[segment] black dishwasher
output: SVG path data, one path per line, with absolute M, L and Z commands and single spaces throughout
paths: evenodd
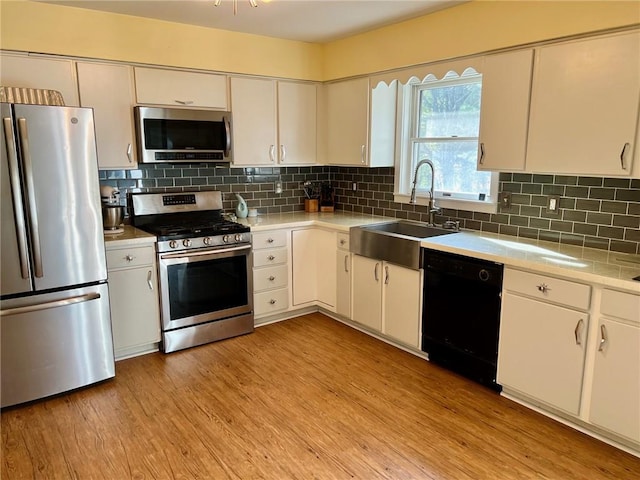
M 496 383 L 496 376 L 503 268 L 501 264 L 464 256 L 431 250 L 423 249 L 424 283 L 424 292 L 422 338 L 422 350 L 428 353 L 429 360 L 500 392 L 501 386 Z

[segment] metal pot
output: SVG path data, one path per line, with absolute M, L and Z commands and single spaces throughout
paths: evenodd
M 103 204 L 102 208 L 103 226 L 104 230 L 117 230 L 122 223 L 124 219 L 124 206 L 118 205 L 107 205 Z

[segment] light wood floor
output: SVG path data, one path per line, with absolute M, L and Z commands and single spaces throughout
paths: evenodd
M 117 363 L 117 377 L 92 388 L 2 412 L 2 480 L 25 478 L 52 479 L 153 479 L 459 479 L 640 479 L 640 460 L 498 396 L 493 392 L 317 313 L 257 329 L 253 334 L 170 354 L 151 354 Z

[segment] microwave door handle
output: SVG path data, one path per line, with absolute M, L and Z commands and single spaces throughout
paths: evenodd
M 26 225 L 23 213 L 23 208 L 22 197 L 20 194 L 20 181 L 18 169 L 18 161 L 12 121 L 10 117 L 4 117 L 3 124 L 6 140 L 6 145 L 11 193 L 13 202 L 14 216 L 16 223 L 16 231 L 19 260 L 22 278 L 29 279 L 29 273 L 26 233 Z
M 224 125 L 225 125 L 226 141 L 225 149 L 224 153 L 225 157 L 229 157 L 231 148 L 231 132 L 229 119 L 227 117 L 223 117 Z

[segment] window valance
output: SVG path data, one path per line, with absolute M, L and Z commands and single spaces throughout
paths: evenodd
M 413 78 L 422 81 L 430 75 L 434 76 L 438 79 L 442 79 L 447 73 L 451 71 L 455 72 L 458 76 L 462 76 L 466 69 L 472 69 L 481 74 L 484 61 L 484 56 L 460 59 L 426 64 L 399 69 L 376 74 L 370 76 L 370 82 L 371 88 L 375 88 L 381 83 L 389 85 L 394 81 L 407 85 Z

